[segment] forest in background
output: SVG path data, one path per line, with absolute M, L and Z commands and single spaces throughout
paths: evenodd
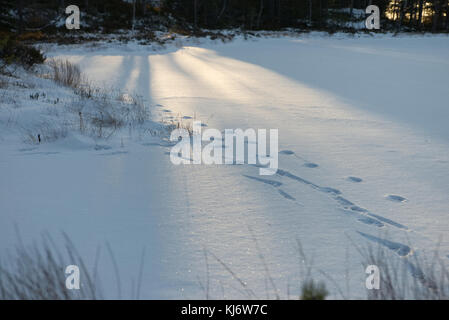
M 217 29 L 240 28 L 244 30 L 275 30 L 294 28 L 303 30 L 344 31 L 356 31 L 363 28 L 362 22 L 366 19 L 365 8 L 372 4 L 379 6 L 381 19 L 381 31 L 410 32 L 420 31 L 433 32 L 449 32 L 449 0 L 268 0 L 100 0 L 0 0 L 1 11 L 0 32 L 27 33 L 38 32 L 42 35 L 66 32 L 65 23 L 65 8 L 69 5 L 78 5 L 81 13 L 81 27 L 84 31 L 96 33 L 110 33 L 120 30 L 167 30 L 190 33 L 203 29 Z

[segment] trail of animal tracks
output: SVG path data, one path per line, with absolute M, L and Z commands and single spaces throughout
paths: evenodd
M 149 298 L 245 298 L 249 292 L 234 278 L 239 276 L 259 299 L 297 294 L 302 262 L 298 252 L 298 239 L 315 268 L 328 274 L 342 287 L 349 283 L 351 298 L 364 297 L 364 269 L 355 246 L 370 243 L 383 246 L 403 258 L 435 247 L 440 237 L 449 234 L 449 143 L 447 85 L 449 43 L 445 37 L 359 38 L 311 36 L 299 39 L 263 39 L 256 41 L 237 40 L 227 44 L 204 43 L 160 52 L 115 48 L 106 48 L 88 52 L 62 51 L 54 54 L 78 62 L 92 80 L 143 94 L 155 117 L 167 119 L 199 119 L 211 129 L 279 129 L 279 169 L 274 176 L 259 176 L 258 167 L 249 165 L 196 165 L 174 166 L 168 156 L 170 148 L 162 143 L 145 143 L 145 139 L 124 135 L 125 147 L 113 155 L 114 150 L 38 156 L 39 170 L 25 169 L 29 188 L 37 188 L 40 198 L 34 202 L 36 225 L 66 230 L 86 252 L 93 255 L 93 246 L 106 241 L 113 247 L 125 281 L 137 273 L 142 248 L 146 248 L 146 266 L 142 284 L 142 296 Z M 26 216 L 32 212 L 26 203 L 16 204 L 8 203 L 7 207 Z M 64 190 L 55 190 L 61 175 L 73 182 Z M 442 238 L 440 245 L 444 255 L 449 254 L 449 239 Z M 24 157 L 9 170 L 23 170 L 28 160 Z M 46 176 L 41 173 L 46 168 L 59 173 Z M 337 297 L 337 290 L 330 284 L 331 293 Z M 48 184 L 40 189 L 37 180 Z M 105 270 L 109 262 L 104 258 Z M 441 81 L 429 82 L 436 77 Z

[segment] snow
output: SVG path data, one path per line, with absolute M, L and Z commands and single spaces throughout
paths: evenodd
M 225 44 L 207 40 L 188 40 L 161 50 L 133 44 L 90 47 L 53 47 L 49 55 L 68 59 L 79 64 L 89 78 L 99 84 L 142 95 L 155 120 L 170 120 L 185 117 L 195 118 L 215 129 L 279 129 L 279 170 L 275 176 L 259 176 L 257 167 L 249 165 L 197 165 L 175 166 L 169 160 L 170 144 L 139 129 L 123 129 L 107 140 L 94 140 L 71 130 L 57 142 L 24 146 L 8 117 L 12 114 L 24 126 L 35 121 L 43 112 L 39 102 L 23 99 L 25 106 L 1 108 L 0 172 L 1 180 L 0 253 L 12 247 L 16 240 L 13 225 L 17 224 L 25 240 L 31 242 L 45 229 L 56 235 L 61 229 L 70 236 L 89 264 L 93 264 L 97 246 L 104 248 L 100 262 L 102 286 L 108 298 L 117 298 L 117 287 L 111 262 L 105 251 L 106 242 L 112 248 L 120 270 L 122 285 L 121 297 L 130 297 L 131 288 L 137 279 L 142 250 L 146 250 L 141 298 L 247 298 L 248 294 L 223 264 L 244 280 L 257 298 L 290 297 L 298 293 L 303 264 L 299 255 L 298 239 L 315 268 L 329 275 L 342 288 L 349 284 L 351 298 L 365 298 L 365 271 L 356 246 L 379 244 L 396 252 L 398 259 L 435 248 L 438 242 L 443 256 L 449 254 L 449 240 L 441 237 L 448 233 L 449 140 L 447 86 L 449 42 L 447 36 L 358 36 L 309 34 L 298 37 L 268 38 L 246 41 L 240 38 Z M 38 83 L 60 99 L 71 99 L 69 90 Z M 338 289 L 319 272 L 314 272 L 314 277 L 325 280 L 333 298 L 339 298 Z

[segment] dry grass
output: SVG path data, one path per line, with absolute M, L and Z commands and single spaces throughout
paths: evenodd
M 14 251 L 0 262 L 0 300 L 51 300 L 96 299 L 101 298 L 101 295 L 96 288 L 95 284 L 96 280 L 87 269 L 81 257 L 68 237 L 64 235 L 65 252 L 60 252 L 52 239 L 49 235 L 44 235 L 41 240 L 40 244 L 35 244 L 29 247 L 25 247 L 20 239 Z M 66 282 L 65 268 L 69 265 L 77 265 L 82 273 L 81 282 L 80 290 L 70 290 L 66 288 L 65 280 Z
M 247 299 L 254 299 L 259 300 L 264 294 L 267 300 L 274 299 L 279 300 L 283 299 L 316 300 L 325 300 L 329 293 L 323 281 L 315 281 L 313 278 L 313 260 L 307 257 L 299 240 L 297 240 L 298 250 L 297 250 L 299 261 L 299 281 L 295 285 L 299 290 L 299 295 L 290 295 L 290 284 L 284 298 L 279 289 L 279 285 L 275 280 L 269 268 L 268 264 L 260 246 L 250 227 L 249 229 L 255 247 L 260 265 L 264 272 L 265 292 L 260 292 L 251 288 L 251 287 L 242 275 L 238 275 L 231 266 L 213 253 L 207 250 L 204 251 L 206 266 L 206 278 L 204 282 L 199 279 L 199 284 L 205 294 L 206 299 L 210 299 L 210 287 L 209 289 L 210 280 L 209 269 L 210 269 L 208 256 L 211 256 L 231 277 L 238 285 L 242 293 L 246 295 Z M 269 296 L 271 291 L 274 296 Z M 224 289 L 222 289 L 224 298 Z
M 364 247 L 355 246 L 362 256 L 363 275 L 368 265 L 376 265 L 380 272 L 380 289 L 367 290 L 367 299 L 372 300 L 449 300 L 449 272 L 445 264 L 445 257 L 440 257 L 438 247 L 429 256 L 422 252 L 403 257 L 399 257 L 396 253 L 381 245 L 373 245 L 369 244 Z M 298 244 L 300 280 L 299 286 L 300 292 L 298 299 L 305 300 L 324 300 L 328 295 L 327 284 L 334 286 L 342 300 L 350 299 L 348 287 L 346 295 L 333 278 L 313 266 L 313 261 L 307 257 L 298 239 Z M 244 276 L 236 274 L 230 266 L 211 252 L 207 253 L 224 268 L 241 287 L 249 299 L 258 299 L 261 293 L 251 289 L 248 283 L 244 280 Z M 255 241 L 261 264 L 265 270 L 266 283 L 277 293 L 277 285 L 273 280 L 260 248 Z M 201 286 L 209 299 L 209 266 L 206 257 L 207 273 L 207 286 L 200 282 Z M 317 271 L 326 278 L 327 285 L 322 280 L 317 282 L 313 275 Z M 279 300 L 279 294 L 274 297 Z M 290 300 L 290 293 L 286 295 Z
M 92 136 L 96 138 L 108 138 L 114 134 L 117 130 L 125 126 L 134 126 L 138 124 L 142 124 L 151 117 L 148 109 L 147 109 L 141 96 L 134 94 L 123 93 L 122 91 L 111 88 L 98 87 L 91 82 L 81 71 L 78 65 L 74 64 L 67 60 L 54 59 L 47 62 L 51 68 L 50 78 L 57 83 L 72 88 L 79 98 L 79 101 L 75 101 L 69 106 L 69 110 L 73 112 L 79 121 L 76 125 L 72 124 L 71 128 L 77 127 L 81 132 Z
M 183 129 L 187 131 L 189 135 L 189 136 L 193 136 L 193 120 L 187 121 L 183 121 L 182 117 L 179 117 L 175 119 L 162 120 L 163 124 L 167 127 L 167 130 L 171 132 L 172 131 L 176 129 Z
M 410 299 L 421 300 L 445 300 L 449 299 L 449 272 L 445 264 L 444 258 L 440 257 L 438 247 L 433 251 L 430 258 L 423 251 L 419 254 L 415 253 L 413 255 L 405 257 L 399 257 L 391 251 L 380 245 L 376 247 L 369 245 L 359 251 L 364 259 L 364 268 L 368 265 L 375 265 L 379 268 L 380 276 L 380 288 L 377 290 L 368 290 L 368 299 L 377 300 L 406 300 Z
M 56 82 L 61 85 L 74 88 L 79 88 L 82 84 L 84 80 L 80 69 L 78 65 L 73 64 L 67 60 L 55 59 L 51 59 L 48 63 L 52 70 L 51 78 Z
M 79 126 L 80 130 L 87 134 L 100 138 L 108 138 L 119 129 L 125 126 L 132 127 L 137 125 L 141 125 L 150 118 L 150 113 L 141 96 L 136 95 L 126 94 L 112 90 L 96 90 L 96 93 L 88 99 L 81 97 L 80 101 L 76 103 L 74 111 L 79 115 L 80 122 Z
M 68 237 L 64 234 L 64 243 L 65 251 L 61 252 L 50 236 L 44 235 L 41 241 L 29 247 L 25 247 L 20 239 L 14 251 L 0 261 L 0 300 L 5 299 L 98 299 L 103 297 L 96 286 L 97 280 L 97 260 L 93 272 L 88 271 L 83 260 Z M 381 300 L 401 300 L 406 299 L 429 300 L 449 299 L 449 274 L 442 259 L 438 256 L 438 250 L 434 251 L 431 258 L 427 259 L 424 255 L 399 258 L 396 254 L 380 246 L 368 246 L 360 251 L 364 259 L 363 266 L 372 265 L 377 265 L 381 273 L 380 290 L 369 290 L 367 298 Z M 313 261 L 307 258 L 298 241 L 300 264 L 300 294 L 297 298 L 303 300 L 321 300 L 326 299 L 328 293 L 324 282 L 317 282 L 312 278 Z M 206 300 L 211 298 L 210 289 L 209 257 L 216 261 L 238 284 L 249 299 L 259 299 L 263 293 L 254 291 L 242 277 L 234 272 L 230 266 L 210 251 L 204 250 L 206 265 L 206 282 L 198 281 L 204 291 Z M 68 290 L 65 285 L 65 268 L 69 265 L 78 265 L 83 276 L 81 290 Z M 255 243 L 261 265 L 265 271 L 265 280 L 268 285 L 267 290 L 271 288 L 275 293 L 274 299 L 281 299 L 277 286 L 273 278 L 260 248 L 255 239 Z M 115 271 L 119 300 L 121 296 L 121 283 L 117 264 L 111 249 L 108 244 L 108 249 Z M 143 250 L 138 278 L 140 283 L 144 267 L 145 252 Z M 132 290 L 134 298 L 138 299 L 140 295 L 140 284 L 136 291 Z

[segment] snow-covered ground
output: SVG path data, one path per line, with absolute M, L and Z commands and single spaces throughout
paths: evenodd
M 53 143 L 24 145 L 11 130 L 11 114 L 19 119 L 23 106 L 3 111 L 0 142 L 0 251 L 4 252 L 16 243 L 14 224 L 18 226 L 24 239 L 30 242 L 45 230 L 56 233 L 61 229 L 68 234 L 88 262 L 92 265 L 98 245 L 103 249 L 100 264 L 102 286 L 107 297 L 117 298 L 117 286 L 111 261 L 104 248 L 107 242 L 113 250 L 121 276 L 121 297 L 128 297 L 136 282 L 143 249 L 145 253 L 145 265 L 141 287 L 143 298 L 246 298 L 249 294 L 232 275 L 240 277 L 258 298 L 288 297 L 298 293 L 303 262 L 298 251 L 298 240 L 315 268 L 333 279 L 350 298 L 365 298 L 365 268 L 355 247 L 370 243 L 383 246 L 397 253 L 398 259 L 439 247 L 444 256 L 449 255 L 449 201 L 449 102 L 448 98 L 449 40 L 447 36 L 356 37 L 311 35 L 251 40 L 238 39 L 226 44 L 210 41 L 174 45 L 161 52 L 142 46 L 55 47 L 49 55 L 77 62 L 90 79 L 100 84 L 143 96 L 155 119 L 195 118 L 216 129 L 279 129 L 279 170 L 275 176 L 261 177 L 257 167 L 249 165 L 173 165 L 169 159 L 170 144 L 138 130 L 122 130 L 109 140 L 93 141 L 73 132 Z M 333 283 L 326 279 L 332 297 L 340 297 Z M 315 278 L 325 278 L 322 273 L 315 271 Z

